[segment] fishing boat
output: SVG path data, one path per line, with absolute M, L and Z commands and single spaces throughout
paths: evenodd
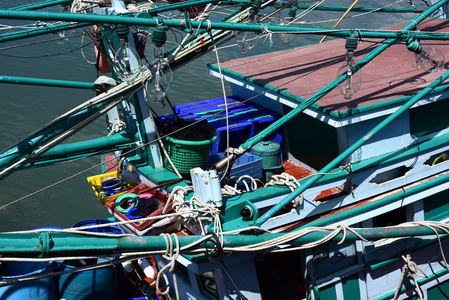
M 96 96 L 73 108 L 4 150 L 0 155 L 0 179 L 11 178 L 34 167 L 47 167 L 64 161 L 102 155 L 102 162 L 91 167 L 99 172 L 88 177 L 85 186 L 111 216 L 106 219 L 81 220 L 70 228 L 45 228 L 0 233 L 0 298 L 12 299 L 350 299 L 446 299 L 449 292 L 449 267 L 444 256 L 448 247 L 449 123 L 445 109 L 449 97 L 445 57 L 449 57 L 447 0 L 407 2 L 407 6 L 360 7 L 355 0 L 349 7 L 325 6 L 322 0 L 312 5 L 294 1 L 214 0 L 154 2 L 148 1 L 123 1 L 48 0 L 0 10 L 2 20 L 33 20 L 33 25 L 22 25 L 0 35 L 1 43 L 58 33 L 57 41 L 65 41 L 67 31 L 83 28 L 94 44 L 98 77 L 94 83 L 1 75 L 0 83 L 76 88 L 96 91 Z M 173 80 L 173 72 L 189 67 L 190 62 L 206 54 L 209 59 L 206 68 L 222 91 L 216 98 L 173 105 L 169 100 L 171 86 L 184 84 Z M 338 29 L 339 21 L 352 14 L 371 17 L 378 12 L 410 16 L 403 22 L 394 22 L 375 29 L 358 28 Z M 109 129 L 106 137 L 66 143 L 74 134 L 105 115 Z M 301 17 L 309 12 L 336 11 L 344 14 L 333 28 L 311 27 Z M 250 56 L 260 39 L 274 43 L 277 39 L 287 49 Z M 226 61 L 219 59 L 225 43 L 235 43 L 243 56 Z M 294 48 L 289 43 L 292 37 L 319 36 L 320 42 Z M 168 31 L 176 29 L 179 35 L 174 47 L 165 49 Z M 153 107 L 168 105 L 172 113 L 159 115 Z M 215 9 L 225 7 L 226 18 L 214 16 Z M 16 200 L 31 198 L 35 193 Z

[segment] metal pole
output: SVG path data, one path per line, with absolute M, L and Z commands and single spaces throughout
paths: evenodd
M 89 236 L 66 232 L 37 231 L 36 233 L 6 233 L 0 234 L 0 252 L 1 256 L 16 257 L 24 256 L 31 257 L 53 257 L 80 254 L 111 254 L 119 252 L 152 251 L 165 251 L 167 246 L 166 239 L 161 236 L 136 236 L 115 238 L 114 235 L 107 237 Z M 307 234 L 301 235 L 301 230 L 288 233 L 275 233 L 256 235 L 223 235 L 224 247 L 230 251 L 234 248 L 254 245 L 282 237 L 292 236 L 292 240 L 282 245 L 301 245 L 323 239 L 333 232 L 332 227 L 324 231 L 322 227 L 314 231 L 309 229 Z M 434 231 L 424 226 L 414 225 L 416 226 L 401 226 L 374 228 L 354 229 L 357 235 L 347 230 L 345 240 L 352 241 L 361 239 L 358 235 L 370 241 L 387 238 L 409 237 L 435 235 Z M 186 247 L 205 237 L 204 235 L 196 235 L 192 236 L 178 236 L 180 247 Z M 204 242 L 193 246 L 188 250 L 204 249 Z M 338 234 L 331 240 L 340 242 L 343 238 L 343 234 Z M 445 234 L 445 230 L 437 229 L 438 234 Z M 46 244 L 45 240 L 52 241 Z
M 45 86 L 60 87 L 70 88 L 85 89 L 90 89 L 95 90 L 95 83 L 84 82 L 70 81 L 60 80 L 44 79 L 38 78 L 18 77 L 14 76 L 0 75 L 0 83 L 16 84 L 33 85 Z
M 113 24 L 136 25 L 155 27 L 162 25 L 184 29 L 186 25 L 184 20 L 173 20 L 150 18 L 138 18 L 118 16 L 71 13 L 40 12 L 32 11 L 18 11 L 0 10 L 0 18 L 9 19 L 20 19 L 31 20 L 54 21 L 86 22 L 94 24 L 96 23 Z M 300 34 L 326 34 L 330 36 L 341 37 L 347 37 L 351 35 L 351 30 L 337 30 L 329 28 L 286 26 L 267 24 L 245 24 L 239 23 L 217 22 L 213 21 L 209 22 L 197 21 L 191 21 L 191 25 L 196 28 L 207 29 L 210 23 L 212 29 L 217 29 L 239 31 L 246 31 L 263 32 L 267 30 L 274 32 L 288 32 Z M 362 37 L 369 38 L 397 38 L 399 34 L 395 31 L 390 32 L 369 30 L 358 30 Z M 412 33 L 418 38 L 424 40 L 449 40 L 449 34 L 441 34 L 418 32 Z M 436 4 L 437 9 L 449 0 L 441 0 L 442 4 Z M 427 16 L 426 12 L 435 10 L 433 5 L 423 13 Z

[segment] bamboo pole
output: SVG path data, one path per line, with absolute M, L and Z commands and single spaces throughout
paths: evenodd
M 342 16 L 332 27 L 332 29 L 336 28 L 339 24 L 353 8 L 357 3 L 360 0 L 355 0 L 353 3 L 346 11 Z M 326 35 L 320 40 L 319 44 L 320 43 L 324 42 L 324 41 L 327 37 L 327 35 Z

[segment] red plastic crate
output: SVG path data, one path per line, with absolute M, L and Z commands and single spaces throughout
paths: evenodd
M 141 184 L 127 191 L 127 193 L 141 194 L 145 193 L 149 193 L 156 197 L 159 201 L 159 208 L 155 211 L 149 215 L 144 217 L 156 216 L 161 214 L 163 210 L 168 199 L 168 195 L 156 189 L 146 192 L 144 191 L 152 187 L 145 184 Z M 138 235 L 144 235 L 150 233 L 151 229 L 155 229 L 151 226 L 162 219 L 156 219 L 135 223 L 129 223 L 121 226 L 126 227 L 130 231 Z M 111 201 L 108 201 L 107 204 L 108 211 L 114 216 L 117 221 L 127 221 L 130 219 L 120 212 L 115 208 L 115 202 L 118 197 L 117 197 Z M 166 214 L 173 213 L 174 211 L 172 208 L 172 203 L 170 203 L 167 208 Z

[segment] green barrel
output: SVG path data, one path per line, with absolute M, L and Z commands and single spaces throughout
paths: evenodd
M 264 172 L 264 176 L 266 181 L 270 181 L 272 174 L 278 174 L 282 166 L 281 149 L 279 144 L 275 142 L 271 141 L 261 141 L 253 146 L 251 149 L 251 153 L 258 156 L 262 158 L 262 165 Z

